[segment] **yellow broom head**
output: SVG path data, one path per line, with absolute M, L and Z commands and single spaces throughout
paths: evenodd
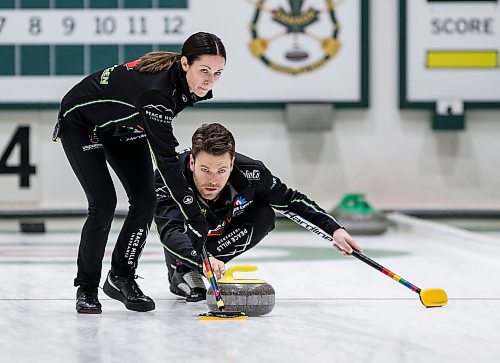
M 245 313 L 241 312 L 221 311 L 209 311 L 209 312 L 201 314 L 199 314 L 199 319 L 202 320 L 246 320 L 248 317 Z
M 446 293 L 443 289 L 437 288 L 433 288 L 429 289 L 424 289 L 420 291 L 420 299 L 422 303 L 427 307 L 441 307 L 447 304 L 448 298 Z

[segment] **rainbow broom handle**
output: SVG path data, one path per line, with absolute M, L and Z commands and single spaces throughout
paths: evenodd
M 219 290 L 217 284 L 209 259 L 208 253 L 206 249 L 205 243 L 203 243 L 202 248 L 202 253 L 203 263 L 207 272 L 207 276 L 213 291 L 214 296 L 216 300 L 217 307 L 218 307 L 220 311 L 224 310 L 225 306 Z
M 353 249 L 352 255 L 362 261 L 379 271 L 413 291 L 420 294 L 421 289 L 409 282 L 394 273 L 371 259 L 363 254 Z

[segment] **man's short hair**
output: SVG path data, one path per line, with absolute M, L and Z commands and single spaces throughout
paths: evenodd
M 192 147 L 191 154 L 195 157 L 202 151 L 215 156 L 219 156 L 229 152 L 231 158 L 233 158 L 235 153 L 235 141 L 231 132 L 222 125 L 218 123 L 213 123 L 209 124 L 203 124 L 195 131 L 192 137 Z

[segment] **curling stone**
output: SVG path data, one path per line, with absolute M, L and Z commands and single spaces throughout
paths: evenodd
M 344 226 L 349 233 L 360 235 L 377 235 L 385 233 L 388 229 L 389 223 L 384 213 L 371 207 L 369 203 L 366 200 L 364 194 L 360 193 L 352 193 L 350 194 L 346 194 L 332 212 L 333 216 Z
M 275 303 L 275 292 L 272 286 L 264 281 L 259 279 L 236 279 L 233 275 L 234 272 L 252 272 L 257 270 L 257 266 L 251 265 L 236 265 L 228 268 L 225 274 L 217 283 L 221 295 L 224 302 L 226 311 L 240 311 L 249 316 L 259 316 L 267 314 L 273 310 Z M 210 310 L 218 310 L 211 286 L 207 293 L 207 304 Z

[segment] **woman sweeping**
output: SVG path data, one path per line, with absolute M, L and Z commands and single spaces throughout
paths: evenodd
M 129 210 L 120 232 L 113 251 L 110 270 L 103 287 L 104 292 L 110 297 L 124 303 L 127 309 L 138 311 L 149 311 L 155 308 L 154 301 L 143 293 L 136 282 L 135 272 L 152 220 L 156 202 L 153 173 L 152 157 L 172 196 L 184 215 L 187 231 L 194 244 L 206 237 L 208 229 L 192 191 L 188 186 L 182 172 L 175 149 L 178 144 L 173 132 L 172 123 L 175 116 L 185 108 L 212 97 L 212 88 L 219 79 L 226 62 L 226 55 L 224 46 L 218 37 L 209 33 L 199 32 L 190 36 L 182 46 L 181 54 L 166 52 L 151 52 L 135 61 L 111 67 L 88 76 L 70 90 L 64 97 L 61 104 L 58 122 L 54 131 L 54 140 L 60 139 L 69 162 L 84 190 L 88 200 L 88 217 L 82 230 L 77 263 L 78 270 L 74 283 L 77 288 L 76 309 L 78 313 L 101 314 L 101 305 L 98 299 L 98 288 L 100 280 L 104 253 L 117 201 L 116 193 L 107 164 L 111 166 L 123 185 L 129 199 Z

